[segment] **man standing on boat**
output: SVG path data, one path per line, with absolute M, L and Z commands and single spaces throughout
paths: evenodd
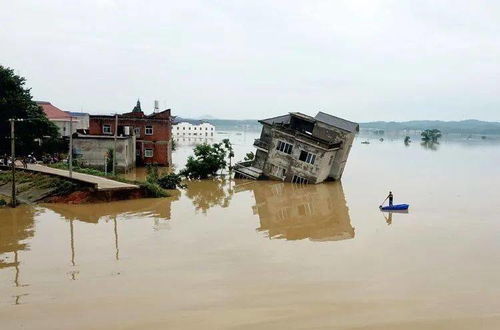
M 393 196 L 392 191 L 390 191 L 388 197 L 387 197 L 389 200 L 389 206 L 393 206 Z

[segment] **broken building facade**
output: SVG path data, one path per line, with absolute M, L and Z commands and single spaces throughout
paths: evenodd
M 359 132 L 359 125 L 355 123 L 321 112 L 314 117 L 295 112 L 285 115 L 258 121 L 263 125 L 260 138 L 253 143 L 256 148 L 255 158 L 252 162 L 238 164 L 235 168 L 236 176 L 251 179 L 267 178 L 296 183 L 318 183 L 328 180 L 339 180 L 342 176 L 356 133 Z

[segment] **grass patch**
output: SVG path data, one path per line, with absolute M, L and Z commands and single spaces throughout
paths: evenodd
M 75 172 L 97 176 L 103 177 L 120 182 L 132 184 L 139 186 L 140 188 L 144 190 L 146 197 L 158 198 L 165 197 L 169 197 L 170 195 L 168 192 L 155 182 L 151 182 L 147 181 L 146 182 L 130 180 L 124 178 L 116 175 L 108 174 L 102 171 L 95 169 L 91 168 L 73 167 L 73 171 Z M 65 163 L 58 163 L 49 165 L 51 167 L 61 169 L 68 170 L 68 165 Z
M 77 183 L 54 176 L 37 173 L 21 171 L 16 171 L 16 178 L 17 192 L 20 193 L 35 189 L 39 190 L 54 189 L 56 195 L 64 195 L 83 188 L 82 186 Z M 0 185 L 6 184 L 11 182 L 12 178 L 11 172 L 0 172 Z
M 167 191 L 160 187 L 158 184 L 149 182 L 141 182 L 143 183 L 139 183 L 140 188 L 144 190 L 146 196 L 145 197 L 159 198 L 164 197 L 168 197 L 170 196 Z

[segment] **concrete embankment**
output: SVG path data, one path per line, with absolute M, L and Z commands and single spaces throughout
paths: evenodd
M 46 173 L 19 170 L 16 173 L 16 188 L 18 201 L 22 203 L 50 202 L 71 203 L 89 203 L 140 198 L 145 196 L 145 192 L 137 186 L 127 187 L 124 189 L 118 189 L 100 190 L 92 183 L 79 180 L 73 180 L 59 176 Z M 10 171 L 0 171 L 0 195 L 10 196 L 12 189 L 12 179 Z

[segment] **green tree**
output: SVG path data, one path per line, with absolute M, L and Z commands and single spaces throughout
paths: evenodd
M 229 159 L 229 169 L 231 172 L 232 168 L 232 158 L 235 156 L 232 144 L 229 139 L 225 138 L 227 139 L 223 139 L 222 142 L 227 151 Z
M 111 148 L 107 150 L 106 157 L 106 165 L 105 163 L 107 173 L 112 173 L 113 168 L 113 164 L 114 160 L 113 158 L 114 154 L 113 149 L 112 150 Z
M 186 188 L 187 186 L 183 184 L 182 183 L 182 179 L 181 175 L 174 173 L 169 173 L 162 175 L 158 178 L 157 182 L 160 187 L 164 189 L 169 189 Z
M 225 159 L 227 154 L 226 149 L 223 148 L 222 143 L 215 143 L 211 145 L 205 143 L 198 145 L 194 148 L 194 157 L 189 155 L 185 168 L 179 173 L 182 175 L 191 179 L 205 179 L 211 176 L 215 176 L 219 170 L 223 169 L 228 165 Z
M 430 143 L 434 143 L 438 142 L 439 138 L 441 138 L 442 135 L 440 130 L 436 129 L 427 129 L 421 133 L 422 141 L 425 142 Z
M 153 165 L 149 164 L 146 168 L 147 175 L 146 180 L 148 182 L 156 184 L 158 182 L 159 176 L 159 170 L 157 165 Z
M 248 154 L 247 152 L 244 158 L 244 161 L 250 161 L 254 160 L 255 156 L 256 155 L 252 152 L 248 152 Z
M 25 78 L 15 75 L 13 70 L 0 65 L 0 153 L 10 153 L 10 118 L 23 119 L 28 119 L 30 121 L 16 122 L 16 153 L 20 155 L 28 154 L 39 150 L 39 142 L 36 140 L 49 140 L 58 138 L 58 130 L 56 126 L 48 120 L 42 108 L 33 101 L 30 93 L 30 89 L 24 87 L 25 83 Z

